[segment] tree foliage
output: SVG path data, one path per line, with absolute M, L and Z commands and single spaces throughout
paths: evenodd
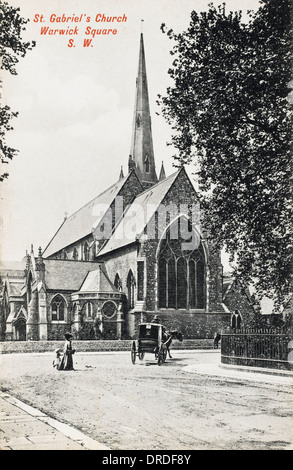
M 171 53 L 175 57 L 169 73 L 174 83 L 167 90 L 165 97 L 159 97 L 162 113 L 173 128 L 172 142 L 178 150 L 175 165 L 195 162 L 199 168 L 198 177 L 206 223 L 213 238 L 219 246 L 225 246 L 232 260 L 237 260 L 236 274 L 246 282 L 253 282 L 260 297 L 265 294 L 275 299 L 276 305 L 285 301 L 292 288 L 292 206 L 291 182 L 292 174 L 291 154 L 292 136 L 292 106 L 288 99 L 292 68 L 290 48 L 292 44 L 290 0 L 261 0 L 258 12 L 248 12 L 248 21 L 243 21 L 241 12 L 225 12 L 225 4 L 217 8 L 210 4 L 208 11 L 200 13 L 192 12 L 190 25 L 184 33 L 176 34 L 162 25 L 160 29 L 176 42 Z
M 26 29 L 25 26 L 29 20 L 22 18 L 19 13 L 20 9 L 12 7 L 6 2 L 0 2 L 0 22 L 1 26 L 0 31 L 0 44 L 1 70 L 5 69 L 13 75 L 17 75 L 16 66 L 20 58 L 25 56 L 28 50 L 31 50 L 35 46 L 35 42 L 27 42 L 23 41 L 21 36 L 23 31 Z M 17 150 L 10 147 L 6 144 L 5 136 L 7 131 L 12 130 L 10 122 L 13 117 L 17 117 L 18 113 L 11 110 L 9 106 L 5 105 L 0 107 L 0 156 L 2 164 L 8 164 L 11 159 L 17 154 Z M 0 181 L 8 177 L 8 173 L 6 171 L 0 175 Z

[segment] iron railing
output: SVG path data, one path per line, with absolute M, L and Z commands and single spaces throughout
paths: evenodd
M 293 361 L 290 352 L 293 348 L 292 336 L 286 331 L 279 329 L 274 329 L 270 328 L 264 329 L 244 329 L 226 330 L 221 332 L 221 363 L 261 367 L 293 370 Z

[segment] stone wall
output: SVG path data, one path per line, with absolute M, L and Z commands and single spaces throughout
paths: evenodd
M 48 340 L 63 340 L 65 332 L 71 330 L 70 324 L 58 323 L 50 323 L 47 325 L 48 331 Z
M 122 290 L 127 296 L 127 277 L 130 269 L 132 270 L 135 280 L 137 276 L 137 247 L 133 244 L 115 252 L 111 252 L 103 257 L 105 264 L 108 276 L 113 284 L 115 279 L 116 274 L 118 273 L 122 283 Z
M 37 353 L 52 352 L 52 359 L 54 356 L 54 349 L 63 348 L 64 341 L 15 341 L 13 342 L 0 342 L 0 354 L 21 353 Z M 73 346 L 76 350 L 76 354 L 84 352 L 100 352 L 123 351 L 129 352 L 129 358 L 124 359 L 130 361 L 130 355 L 132 340 L 105 340 L 101 341 L 97 340 L 81 341 L 73 340 Z M 177 340 L 172 341 L 172 349 L 184 350 L 203 349 L 213 349 L 213 341 L 208 339 L 199 339 L 197 340 L 185 340 L 181 343 Z
M 273 369 L 291 371 L 293 372 L 293 364 L 287 361 L 283 361 L 273 360 L 241 358 L 229 357 L 223 357 L 222 355 L 221 360 L 222 364 L 233 366 L 243 366 L 256 368 L 269 369 Z

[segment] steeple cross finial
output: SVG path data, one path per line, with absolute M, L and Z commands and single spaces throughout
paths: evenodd
M 141 19 L 141 33 L 143 33 L 143 25 L 144 19 Z

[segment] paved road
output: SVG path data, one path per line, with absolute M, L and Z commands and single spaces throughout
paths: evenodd
M 293 438 L 292 433 L 292 376 L 274 375 L 246 371 L 228 370 L 221 367 L 219 351 L 173 351 L 174 360 L 168 359 L 164 365 L 158 367 L 150 354 L 144 360 L 132 366 L 129 353 L 77 353 L 75 357 L 75 372 L 59 372 L 52 368 L 52 354 L 13 354 L 0 356 L 1 384 L 1 425 L 0 444 L 3 449 L 82 449 L 86 450 L 95 449 L 131 450 L 144 449 L 162 450 L 221 449 L 292 449 Z

